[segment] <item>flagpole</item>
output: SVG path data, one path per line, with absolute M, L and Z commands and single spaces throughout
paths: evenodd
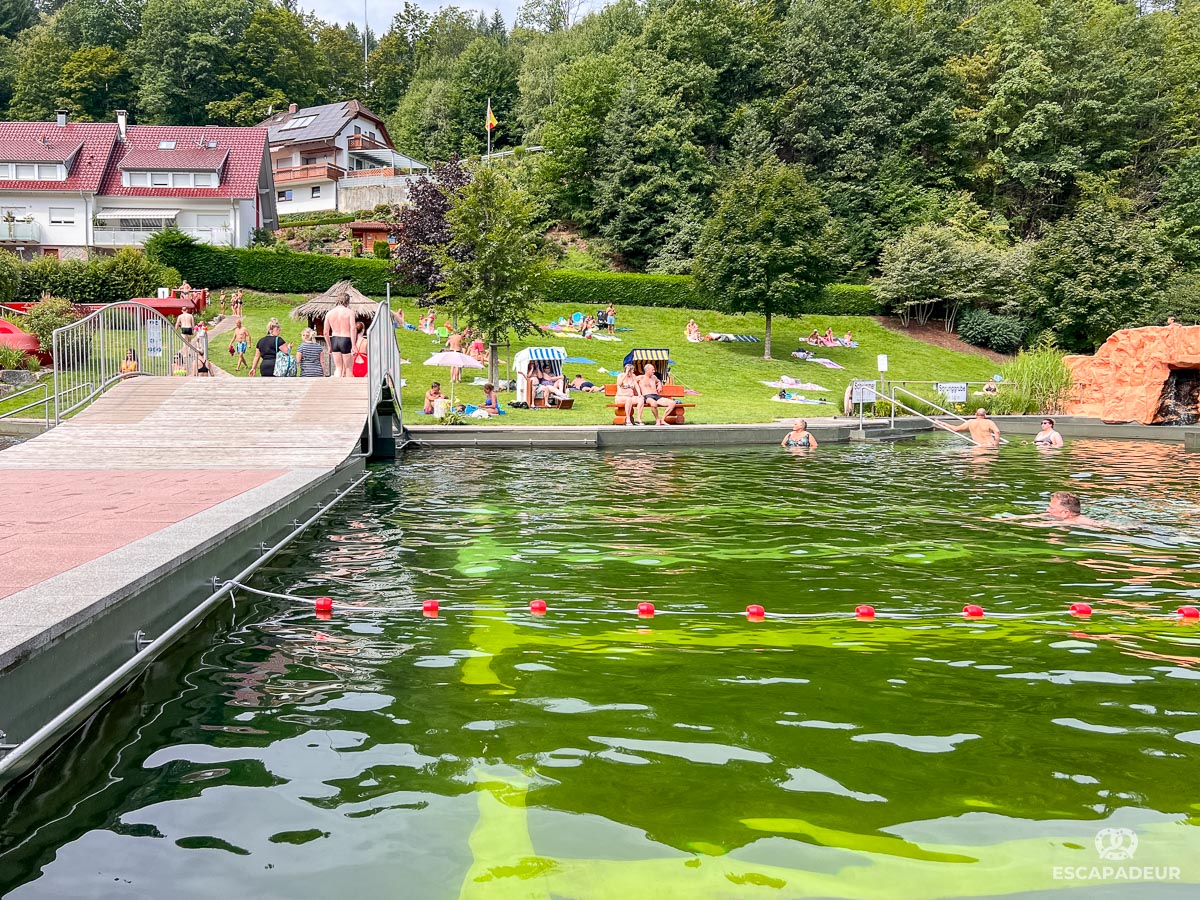
M 487 134 L 487 164 L 490 168 L 491 158 L 491 136 L 492 130 L 489 119 L 485 119 L 485 130 Z M 490 96 L 488 99 L 488 113 L 491 114 Z

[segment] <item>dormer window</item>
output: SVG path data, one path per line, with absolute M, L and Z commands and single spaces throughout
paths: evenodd
M 216 188 L 219 180 L 216 172 L 192 171 L 123 171 L 122 176 L 122 184 L 127 187 L 182 188 Z
M 0 163 L 0 179 L 11 179 L 37 181 L 62 181 L 66 179 L 66 167 L 61 164 L 5 163 Z
M 158 143 L 158 150 L 172 150 L 176 149 L 176 140 L 163 140 Z

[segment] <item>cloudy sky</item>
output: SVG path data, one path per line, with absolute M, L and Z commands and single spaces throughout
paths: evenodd
M 301 0 L 300 6 L 311 10 L 324 20 L 344 23 L 352 21 L 361 28 L 363 13 L 362 0 Z M 489 17 L 496 8 L 500 10 L 507 24 L 511 27 L 515 19 L 520 0 L 462 0 L 458 2 L 434 2 L 430 0 L 415 0 L 416 4 L 432 13 L 442 6 L 456 5 L 460 8 L 485 11 Z M 367 0 L 367 15 L 370 26 L 377 35 L 385 32 L 394 14 L 402 8 L 404 0 Z

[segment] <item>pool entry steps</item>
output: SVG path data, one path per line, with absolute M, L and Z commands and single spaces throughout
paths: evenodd
M 25 770 L 226 597 L 225 581 L 245 578 L 315 521 L 363 477 L 366 460 L 394 456 L 393 422 L 398 415 L 399 354 L 384 304 L 369 329 L 372 369 L 367 378 L 274 378 L 114 377 L 81 411 L 44 434 L 0 453 L 0 605 L 0 788 Z M 144 347 L 145 334 L 132 331 L 124 340 Z M 94 365 L 102 381 L 105 366 Z

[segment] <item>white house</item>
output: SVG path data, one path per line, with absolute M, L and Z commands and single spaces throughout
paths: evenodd
M 141 246 L 152 233 L 173 225 L 205 242 L 229 246 L 247 246 L 254 228 L 276 226 L 275 202 L 265 128 L 127 126 L 124 112 L 118 112 L 116 123 L 71 123 L 63 110 L 55 123 L 0 122 L 0 246 L 24 255 L 85 256 L 89 249 Z
M 300 109 L 295 104 L 259 124 L 268 130 L 277 207 L 280 214 L 326 210 L 352 211 L 372 208 L 380 203 L 401 203 L 407 196 L 407 188 L 412 178 L 428 171 L 427 165 L 396 151 L 382 119 L 355 100 Z

